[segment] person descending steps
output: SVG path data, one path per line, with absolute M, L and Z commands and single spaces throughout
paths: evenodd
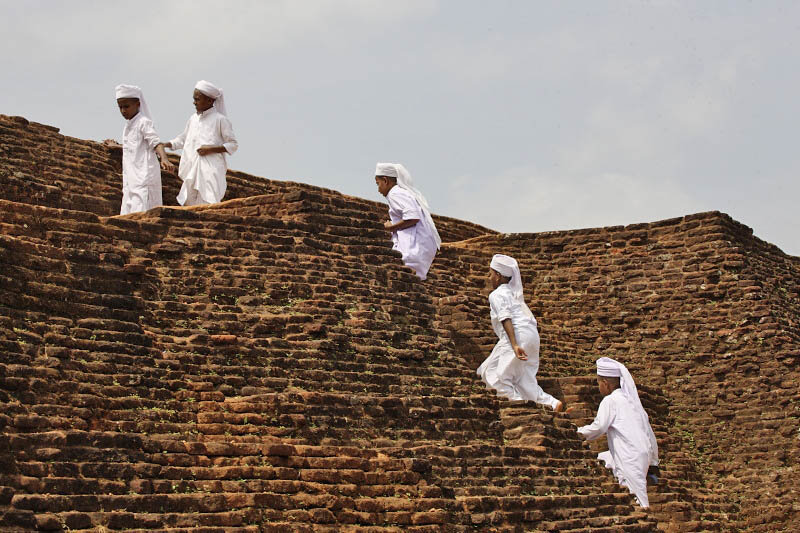
M 238 145 L 231 123 L 227 116 L 223 91 L 204 79 L 196 83 L 193 93 L 193 102 L 196 112 L 189 118 L 183 132 L 174 139 L 162 145 L 174 151 L 183 148 L 178 173 L 183 183 L 177 198 L 179 204 L 186 206 L 212 204 L 223 200 L 227 187 L 226 177 L 227 165 L 226 154 L 231 155 L 237 151 Z
M 149 210 L 162 205 L 161 169 L 174 172 L 174 166 L 168 159 L 154 127 L 148 106 L 141 89 L 137 86 L 121 84 L 115 88 L 115 97 L 120 111 L 126 122 L 122 136 L 122 199 L 120 211 L 121 215 Z M 114 141 L 106 140 L 107 145 L 120 146 Z
M 488 278 L 492 291 L 489 297 L 491 323 L 494 331 L 498 337 L 498 341 L 489 356 L 477 369 L 477 373 L 488 388 L 496 391 L 497 395 L 513 401 L 531 401 L 551 407 L 556 413 L 564 410 L 564 403 L 545 392 L 539 385 L 536 377 L 539 366 L 539 354 L 540 342 L 536 319 L 524 301 L 523 290 L 519 268 L 516 260 L 509 256 L 497 253 L 491 260 Z
M 428 202 L 419 190 L 415 188 L 410 175 L 403 165 L 391 163 L 378 163 L 375 172 L 375 179 L 379 192 L 388 199 L 390 220 L 384 223 L 384 228 L 390 231 L 394 250 L 401 251 L 403 263 L 412 269 L 421 280 L 425 279 L 436 254 L 441 245 L 441 240 L 430 213 Z
M 620 485 L 629 489 L 643 508 L 650 507 L 647 492 L 647 483 L 648 477 L 657 484 L 658 446 L 648 416 L 641 403 L 635 383 L 630 373 L 622 363 L 607 357 L 601 357 L 597 362 L 597 381 L 600 392 L 605 396 L 599 406 L 597 415 L 592 423 L 578 428 L 577 432 L 587 440 L 596 440 L 606 433 L 609 450 L 598 454 L 598 459 L 604 461 L 606 467 L 612 470 Z

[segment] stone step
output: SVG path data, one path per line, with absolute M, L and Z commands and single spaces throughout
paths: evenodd
M 257 524 L 260 517 L 269 518 L 271 508 L 275 516 L 293 516 L 298 522 L 353 523 L 365 525 L 380 525 L 401 520 L 410 513 L 414 513 L 417 524 L 442 524 L 450 519 L 452 513 L 444 509 L 454 509 L 453 500 L 434 498 L 355 498 L 336 496 L 332 494 L 235 492 L 207 494 L 139 494 L 117 495 L 32 495 L 18 494 L 13 497 L 11 507 L 18 511 L 31 511 L 39 515 L 76 512 L 91 516 L 93 525 L 100 525 L 99 520 L 113 520 L 116 528 L 138 527 L 134 520 L 144 514 L 159 514 L 152 519 L 162 521 L 161 525 L 188 526 L 187 520 L 194 516 L 196 525 L 241 525 L 252 519 Z
M 467 512 L 474 513 L 483 513 L 497 511 L 502 511 L 509 514 L 514 513 L 529 513 L 534 510 L 538 510 L 544 513 L 569 509 L 571 514 L 577 517 L 598 516 L 598 507 L 607 506 L 619 506 L 630 505 L 634 499 L 629 493 L 605 493 L 607 494 L 583 495 L 578 494 L 568 495 L 536 496 L 527 495 L 508 497 L 482 496 L 468 496 L 457 499 Z M 520 517 L 525 521 L 525 517 Z

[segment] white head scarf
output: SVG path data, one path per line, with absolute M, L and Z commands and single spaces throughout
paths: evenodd
M 140 104 L 139 113 L 148 118 L 152 119 L 148 106 L 141 90 L 138 86 L 121 84 L 115 87 L 115 99 L 126 98 L 137 98 Z
M 596 362 L 598 376 L 611 377 L 620 377 L 620 387 L 623 394 L 639 409 L 643 409 L 634 380 L 625 365 L 613 359 L 606 357 L 601 357 Z
M 215 100 L 213 105 L 220 114 L 227 116 L 223 92 L 222 89 L 205 80 L 201 80 L 196 83 L 195 88 L 203 94 Z
M 393 177 L 397 179 L 397 185 L 411 193 L 420 205 L 427 223 L 431 230 L 436 242 L 437 250 L 441 245 L 441 239 L 431 216 L 428 203 L 424 196 L 418 189 L 414 187 L 410 174 L 402 164 L 390 163 L 377 163 L 375 172 L 375 176 Z
M 520 272 L 517 261 L 513 258 L 509 256 L 501 254 L 495 254 L 490 263 L 490 267 L 502 275 L 511 278 L 508 284 L 511 291 L 514 297 L 522 307 L 524 312 L 531 317 L 533 317 L 532 313 L 525 302 L 523 295 L 523 289 Z

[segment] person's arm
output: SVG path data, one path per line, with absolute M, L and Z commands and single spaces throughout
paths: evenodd
M 396 222 L 388 221 L 384 222 L 384 228 L 391 232 L 394 232 L 412 227 L 420 221 L 422 214 L 416 201 L 417 200 L 404 190 L 399 189 L 396 184 L 390 191 L 386 198 L 390 208 L 390 212 L 393 211 L 400 214 L 401 219 Z
M 178 150 L 183 148 L 189 129 L 191 122 L 191 117 L 185 127 L 182 133 L 177 136 L 177 137 L 170 141 L 161 143 L 161 146 L 167 148 L 171 150 Z
M 220 122 L 220 133 L 223 141 L 222 146 L 226 152 L 230 155 L 234 154 L 238 149 L 238 142 L 233 131 L 232 125 L 228 117 L 222 116 Z
M 403 220 L 393 223 L 391 221 L 387 221 L 384 223 L 384 227 L 391 232 L 397 231 L 412 227 L 418 223 L 420 219 L 412 219 L 408 220 Z
M 591 441 L 599 438 L 607 432 L 614 419 L 615 411 L 613 401 L 607 396 L 600 404 L 597 415 L 591 424 L 578 428 L 577 432 L 587 440 Z
M 527 360 L 527 355 L 521 347 L 517 344 L 512 321 L 512 307 L 513 303 L 509 298 L 509 293 L 505 289 L 503 285 L 489 294 L 489 302 L 493 320 L 499 321 L 503 328 L 516 357 L 523 361 Z
M 516 341 L 512 320 L 508 318 L 501 321 L 501 323 L 507 335 L 512 348 L 517 358 L 523 361 L 528 360 L 527 354 L 524 352 L 523 348 L 518 345 Z
M 161 143 L 156 146 L 155 150 L 160 160 L 161 168 L 169 172 L 174 172 L 175 168 L 174 164 L 169 161 L 166 151 L 165 152 L 163 143 Z
M 216 153 L 223 153 L 232 154 L 238 150 L 238 143 L 233 132 L 232 126 L 229 120 L 224 116 L 220 116 L 219 125 L 219 132 L 223 142 L 219 145 L 204 145 L 198 148 L 197 151 L 199 155 L 203 156 Z
M 216 153 L 223 153 L 227 152 L 226 148 L 221 145 L 203 145 L 197 149 L 197 153 L 202 156 L 204 156 Z
M 144 118 L 140 121 L 142 136 L 146 143 L 155 151 L 161 162 L 161 168 L 170 172 L 174 171 L 174 165 L 168 160 L 167 155 L 151 120 Z

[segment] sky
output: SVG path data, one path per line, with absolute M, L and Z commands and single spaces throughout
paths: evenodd
M 502 232 L 536 232 L 648 222 L 714 209 L 725 212 L 789 254 L 800 255 L 799 221 L 800 169 L 797 129 L 800 119 L 800 2 L 720 0 L 689 1 L 383 0 L 141 1 L 137 2 L 0 0 L 0 112 L 59 127 L 65 135 L 94 140 L 120 139 L 124 123 L 114 100 L 114 87 L 121 82 L 142 86 L 160 136 L 167 141 L 180 133 L 193 110 L 191 98 L 195 82 L 204 78 L 222 88 L 240 148 L 228 161 L 231 168 L 272 179 L 299 181 L 382 202 L 373 179 L 376 162 L 403 162 L 427 198 L 433 212 L 474 222 Z

